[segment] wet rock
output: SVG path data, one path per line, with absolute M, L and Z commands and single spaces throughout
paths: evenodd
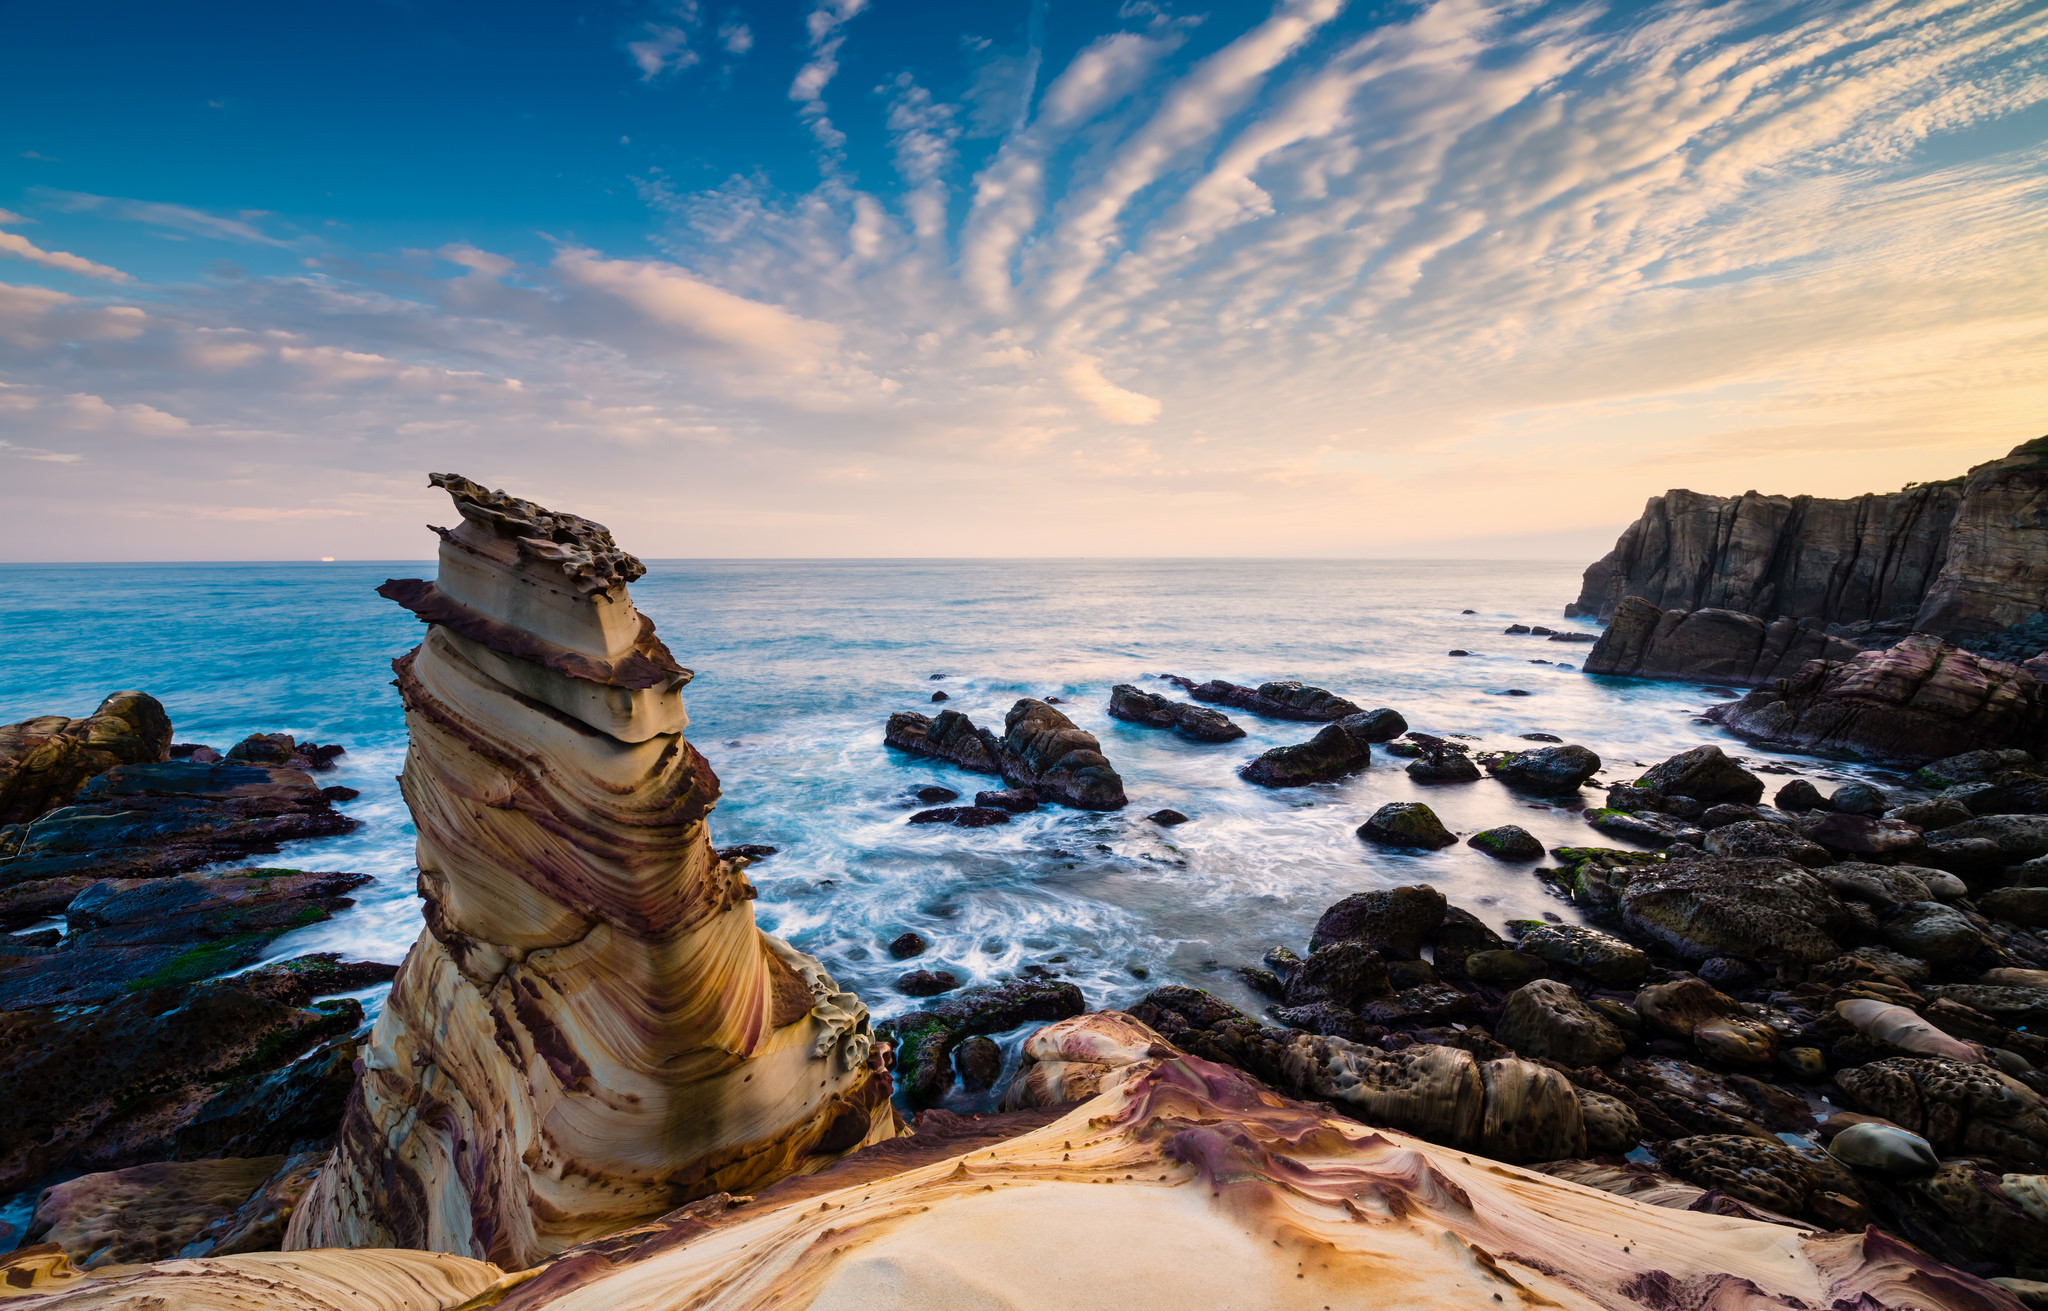
M 778 854 L 779 848 L 763 844 L 739 844 L 716 849 L 717 856 L 724 861 L 742 860 L 749 863 Z
M 1559 745 L 1512 753 L 1489 761 L 1487 767 L 1490 773 L 1513 787 L 1540 795 L 1562 795 L 1575 792 L 1601 768 L 1600 758 L 1588 749 L 1578 745 Z
M 1991 841 L 2008 863 L 2016 863 L 2048 854 L 2048 815 L 1987 815 L 1927 834 L 1930 845 L 1979 838 Z
M 1467 753 L 1439 748 L 1427 749 L 1406 767 L 1406 773 L 1418 782 L 1440 783 L 1476 781 L 1481 778 L 1480 770 Z
M 1190 680 L 1168 676 L 1168 680 L 1182 687 L 1197 701 L 1230 705 L 1265 717 L 1310 722 L 1332 722 L 1363 713 L 1361 707 L 1324 689 L 1308 686 L 1296 681 L 1273 681 L 1251 688 L 1218 680 L 1197 684 Z
M 1806 661 L 1824 658 L 1843 661 L 1861 650 L 1854 643 L 1825 634 L 1819 626 L 1782 618 L 1774 622 L 1731 609 L 1663 610 L 1641 597 L 1620 598 L 1607 627 L 1585 659 L 1586 672 L 1639 677 L 1712 680 L 1751 686 L 1795 673 Z
M 1797 675 L 1752 692 L 1719 715 L 1720 723 L 1743 739 L 1811 749 L 1838 750 L 1877 760 L 1924 761 L 1983 748 L 2006 748 L 2040 740 L 2048 723 L 2048 702 L 2030 674 L 2012 665 L 1981 658 L 1926 633 L 1914 633 L 1886 651 L 1867 651 L 1846 661 L 1810 661 Z
M 1443 924 L 1447 911 L 1445 897 L 1430 885 L 1420 884 L 1353 894 L 1332 905 L 1321 916 L 1310 938 L 1311 951 L 1345 940 L 1373 948 L 1389 959 L 1418 960 L 1421 948 Z
M 960 794 L 952 789 L 935 785 L 928 785 L 916 789 L 914 795 L 922 802 L 929 806 L 957 800 Z
M 1785 1074 L 1796 1081 L 1816 1084 L 1828 1079 L 1828 1067 L 1823 1053 L 1815 1047 L 1802 1046 L 1782 1049 L 1778 1052 L 1778 1064 Z
M 1709 1055 L 1728 1063 L 1771 1064 L 1778 1048 L 1777 1036 L 1769 1025 L 1748 1015 L 1736 1001 L 1698 978 L 1683 978 L 1645 988 L 1636 997 L 1634 1007 L 1652 1032 L 1694 1044 Z
M 1739 823 L 1768 822 L 1782 825 L 1783 816 L 1767 820 L 1764 812 L 1753 806 L 1728 803 L 1721 803 L 1708 808 L 1699 816 L 1698 827 L 1708 832 Z
M 1010 819 L 1009 811 L 990 807 L 973 806 L 969 807 L 941 807 L 917 812 L 910 816 L 907 822 L 913 825 L 948 824 L 965 828 L 978 828 L 1008 823 Z
M 989 1037 L 974 1034 L 961 1042 L 954 1051 L 954 1060 L 959 1079 L 964 1087 L 971 1091 L 977 1091 L 992 1087 L 1000 1075 L 1004 1064 L 1001 1048 Z
M 1519 930 L 1516 949 L 1613 987 L 1629 987 L 1641 982 L 1650 969 L 1649 957 L 1638 948 L 1612 935 L 1578 925 L 1517 921 L 1509 927 Z
M 1874 969 L 1880 974 L 1894 977 L 1911 987 L 1926 983 L 1931 976 L 1929 964 L 1924 960 L 1910 957 L 1884 946 L 1866 945 L 1854 949 L 1837 959 L 1843 962 L 1860 962 Z M 1816 972 L 1816 977 L 1822 977 L 1822 972 Z
M 929 945 L 926 939 L 913 931 L 906 931 L 891 941 L 887 948 L 892 958 L 899 960 L 913 958 L 922 954 L 927 950 Z
M 1510 990 L 1546 976 L 1549 967 L 1542 958 L 1524 952 L 1508 949 L 1474 951 L 1462 961 L 1463 974 L 1476 982 Z
M 1682 843 L 1697 847 L 1706 840 L 1703 831 L 1686 821 L 1658 813 L 1640 814 L 1608 808 L 1589 808 L 1584 815 L 1586 822 L 1600 832 L 1655 848 L 1662 848 Z
M 1625 922 L 1635 931 L 1694 961 L 1727 955 L 1764 964 L 1816 964 L 1835 958 L 1843 949 L 1830 930 L 1851 927 L 1843 907 L 1813 875 L 1792 862 L 1780 859 L 1743 859 L 1709 856 L 1648 867 L 1638 871 L 1621 894 L 1620 907 Z
M 1926 1139 L 1940 1156 L 1981 1155 L 2037 1170 L 2048 1152 L 2048 1103 L 2016 1081 L 1986 1066 L 1933 1058 L 1894 1057 L 1836 1072 L 1835 1080 L 1857 1110 L 1882 1117 Z
M 1933 895 L 1918 869 L 1907 866 L 1885 866 L 1847 861 L 1818 871 L 1817 876 L 1838 896 L 1862 901 L 1882 911 L 1903 903 L 1933 900 Z M 1925 872 L 1939 875 L 1938 870 Z
M 1725 992 L 1741 991 L 1756 986 L 1764 977 L 1749 963 L 1733 957 L 1714 957 L 1700 964 L 1697 969 L 1698 977 L 1712 986 Z
M 1112 690 L 1108 711 L 1112 717 L 1149 727 L 1173 729 L 1191 740 L 1203 742 L 1222 742 L 1245 736 L 1244 730 L 1219 712 L 1199 706 L 1177 702 L 1129 684 L 1118 684 Z
M 1028 813 L 1036 811 L 1040 806 L 1035 793 L 1028 789 L 1013 789 L 987 790 L 977 792 L 974 801 L 975 806 L 1002 810 L 1011 813 Z
M 1828 799 L 1829 808 L 1838 813 L 1880 817 L 1890 808 L 1890 800 L 1885 792 L 1871 784 L 1858 782 L 1839 787 Z
M 1484 830 L 1467 839 L 1466 844 L 1499 860 L 1516 862 L 1537 860 L 1543 858 L 1545 851 L 1541 843 L 1525 829 L 1514 825 L 1504 825 Z
M 1570 1067 L 1601 1065 L 1621 1055 L 1626 1048 L 1625 1039 L 1610 1021 L 1584 1004 L 1568 986 L 1555 980 L 1541 979 L 1523 985 L 1508 996 L 1493 1031 L 1496 1039 L 1527 1058 L 1555 1060 Z
M 1369 744 L 1346 730 L 1341 722 L 1326 726 L 1307 742 L 1270 749 L 1240 768 L 1240 775 L 1248 781 L 1267 787 L 1292 787 L 1332 781 L 1367 768 L 1371 757 Z
M 84 783 L 118 765 L 165 762 L 173 728 L 161 704 L 145 693 L 131 690 L 113 693 L 88 717 L 43 716 L 0 728 L 0 825 L 26 823 L 51 810 L 71 803 Z
M 1865 997 L 1840 1001 L 1834 1008 L 1838 1016 L 1858 1033 L 1884 1050 L 1905 1055 L 1936 1057 L 1972 1064 L 1983 1061 L 1983 1048 L 1955 1038 L 1937 1028 L 1907 1007 Z
M 1804 779 L 1794 779 L 1780 788 L 1773 798 L 1774 804 L 1779 810 L 1797 813 L 1826 807 L 1826 799 L 1812 783 Z
M 227 1083 L 203 1102 L 169 1138 L 169 1154 L 174 1160 L 325 1152 L 337 1134 L 347 1102 L 357 1083 L 356 1064 L 362 1053 L 362 1034 L 352 1034 L 327 1040 L 288 1065 Z
M 1189 817 L 1179 811 L 1170 809 L 1162 809 L 1145 817 L 1151 822 L 1166 827 L 1176 826 L 1188 822 Z
M 1483 1106 L 1478 1149 L 1491 1158 L 1513 1162 L 1549 1160 L 1585 1152 L 1587 1141 L 1583 1106 L 1572 1084 L 1558 1072 L 1535 1063 L 1509 1057 L 1479 1062 Z
M 884 745 L 909 754 L 941 760 L 972 772 L 995 775 L 1001 772 L 981 733 L 967 716 L 949 709 L 932 718 L 914 711 L 891 714 L 885 729 Z
M 1939 789 L 1957 785 L 1990 783 L 2011 772 L 2038 775 L 2043 772 L 2042 765 L 2029 751 L 2018 748 L 1973 750 L 1928 762 L 1915 771 L 1915 778 L 1927 786 Z
M 1430 808 L 1420 803 L 1397 803 L 1383 805 L 1357 831 L 1358 836 L 1382 846 L 1436 850 L 1455 844 L 1457 839 L 1448 831 Z
M 1726 857 L 1782 857 L 1808 868 L 1818 868 L 1832 864 L 1835 858 L 1822 846 L 1805 838 L 1785 825 L 1758 821 L 1732 823 L 1707 833 L 1702 846 L 1708 854 Z
M 1974 782 L 1959 784 L 1943 789 L 1935 801 L 1956 805 L 1968 812 L 1967 816 L 1948 821 L 1952 823 L 1965 822 L 1966 818 L 2039 810 L 2038 806 L 2019 804 L 2012 790 L 1996 782 Z M 1947 824 L 1921 825 L 1925 828 L 1947 827 Z
M 335 759 L 346 753 L 340 745 L 321 745 L 309 740 L 301 742 L 288 733 L 257 733 L 249 736 L 229 749 L 225 758 L 232 761 L 289 768 L 311 773 L 331 770 Z
M 1446 906 L 1442 921 L 1429 939 L 1436 967 L 1441 977 L 1452 979 L 1463 977 L 1468 959 L 1474 953 L 1505 948 L 1508 943 L 1472 913 L 1456 906 Z
M 876 1027 L 877 1034 L 896 1044 L 896 1084 L 914 1104 L 927 1104 L 945 1092 L 954 1075 L 950 1057 L 954 1045 L 967 1036 L 1005 1032 L 1029 1021 L 1048 1022 L 1083 1013 L 1085 1005 L 1080 989 L 1071 982 L 1036 978 L 1026 978 L 1004 983 L 963 989 L 933 1007 L 881 1022 Z
M 0 1193 L 15 1191 L 59 1168 L 107 1169 L 162 1155 L 172 1137 L 215 1092 L 238 1079 L 279 1067 L 321 1040 L 360 1028 L 363 1008 L 352 999 L 306 1010 L 304 1000 L 277 998 L 298 981 L 282 968 L 200 983 L 132 992 L 98 1008 L 34 1007 L 0 1012 L 0 1048 L 11 1054 L 0 1066 L 0 1105 L 6 1105 L 16 1131 L 0 1142 Z
M 1989 918 L 2028 928 L 2048 927 L 2048 887 L 2003 887 L 1976 898 L 1976 907 Z
M 1892 909 L 1882 921 L 1882 935 L 1886 944 L 1904 955 L 1938 964 L 1954 963 L 1971 959 L 1984 949 L 1986 941 L 1978 929 L 1959 911 L 1935 901 L 1906 902 Z
M 1018 700 L 1005 716 L 1005 733 L 999 743 L 984 731 L 986 742 L 1004 780 L 1013 788 L 1029 788 L 1042 801 L 1048 800 L 1080 809 L 1111 810 L 1127 805 L 1122 780 L 1100 751 L 1099 741 L 1045 702 L 1027 698 Z
M 1366 942 L 1337 940 L 1318 946 L 1285 978 L 1283 999 L 1290 1008 L 1310 1007 L 1325 1001 L 1353 1013 L 1369 999 L 1388 993 L 1391 982 L 1383 954 Z
M 929 700 L 933 703 L 943 703 L 950 700 L 950 695 L 942 690 L 932 692 Z
M 276 851 L 284 841 L 352 832 L 358 822 L 337 811 L 304 771 L 227 762 L 214 765 L 166 762 L 116 765 L 79 786 L 73 804 L 49 811 L 26 826 L 12 855 L 0 858 L 0 886 L 86 873 L 109 878 L 157 877 Z
M 1347 731 L 1367 742 L 1375 744 L 1386 743 L 1407 733 L 1409 727 L 1404 717 L 1390 708 L 1381 707 L 1364 712 L 1362 716 L 1346 716 L 1344 720 L 1349 726 Z
M 276 1249 L 283 1241 L 283 1219 L 318 1169 L 319 1158 L 309 1155 L 294 1160 L 288 1172 L 285 1156 L 153 1163 L 87 1175 L 44 1189 L 27 1231 L 27 1241 L 55 1243 L 80 1269 Z
M 1826 1193 L 1857 1198 L 1861 1190 L 1843 1166 L 1822 1155 L 1803 1152 L 1776 1140 L 1730 1135 L 1705 1135 L 1663 1143 L 1657 1156 L 1667 1170 L 1699 1186 L 1718 1189 L 1749 1203 L 1793 1216 L 1823 1216 Z
M 1636 784 L 1663 794 L 1689 797 L 1709 806 L 1720 803 L 1755 805 L 1762 799 L 1763 782 L 1727 757 L 1720 747 L 1708 743 L 1676 755 L 1653 767 Z
M 907 972 L 897 978 L 894 986 L 898 992 L 915 997 L 930 997 L 952 991 L 959 986 L 958 977 L 949 971 L 932 971 L 919 969 Z
M 67 937 L 54 950 L 0 964 L 0 1010 L 49 1005 L 99 1005 L 134 990 L 190 983 L 255 964 L 277 937 L 291 930 L 327 920 L 331 914 L 354 904 L 345 894 L 371 881 L 368 875 L 257 868 L 149 879 L 104 879 L 90 883 L 67 904 Z
M 1917 856 L 1927 846 L 1923 834 L 1913 826 L 1894 821 L 1850 814 L 1810 812 L 1795 818 L 1794 825 L 1801 836 L 1834 852 L 1851 857 L 1862 856 L 1902 859 Z

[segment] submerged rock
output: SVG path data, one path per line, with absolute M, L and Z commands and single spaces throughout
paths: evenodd
M 1144 691 L 1130 684 L 1120 684 L 1113 687 L 1107 711 L 1112 717 L 1150 727 L 1175 729 L 1188 739 L 1204 742 L 1223 742 L 1245 736 L 1244 730 L 1219 712 L 1197 706 L 1172 701 L 1168 698 Z
M 1251 688 L 1217 679 L 1198 684 L 1189 679 L 1165 676 L 1198 701 L 1225 704 L 1271 718 L 1315 722 L 1331 722 L 1364 713 L 1361 707 L 1324 689 L 1308 686 L 1296 681 L 1273 681 Z M 1388 737 L 1398 736 L 1403 729 L 1395 729 Z
M 1358 836 L 1382 846 L 1436 850 L 1456 844 L 1457 838 L 1448 831 L 1430 808 L 1420 803 L 1396 803 L 1383 804 L 1357 831 Z
M 1239 772 L 1245 780 L 1269 787 L 1289 787 L 1332 781 L 1366 768 L 1372 759 L 1365 715 L 1358 715 L 1330 724 L 1305 743 L 1270 749 L 1243 766 Z
M 1578 745 L 1559 745 L 1517 752 L 1488 760 L 1487 770 L 1504 782 L 1523 790 L 1543 795 L 1561 795 L 1575 792 L 1603 767 L 1600 758 L 1588 749 Z
M 1481 831 L 1467 839 L 1467 845 L 1503 861 L 1521 862 L 1541 859 L 1546 854 L 1542 844 L 1525 829 L 1515 825 L 1503 825 Z

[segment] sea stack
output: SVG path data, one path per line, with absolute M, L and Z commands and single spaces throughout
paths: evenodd
M 393 663 L 411 737 L 401 788 L 415 821 L 424 926 L 373 1030 L 333 1156 L 293 1217 L 286 1247 L 408 1247 L 476 1257 L 512 1270 L 714 1192 L 744 1193 L 902 1131 L 864 1007 L 814 960 L 757 928 L 743 868 L 714 854 L 705 820 L 720 794 L 713 770 L 684 738 L 683 669 L 632 604 L 627 585 L 646 571 L 601 525 L 495 492 L 455 475 L 433 474 L 462 516 L 441 538 L 437 580 L 392 580 L 378 590 L 431 625 L 422 644 Z

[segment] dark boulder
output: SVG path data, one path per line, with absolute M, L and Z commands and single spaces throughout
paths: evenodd
M 321 745 L 309 740 L 300 743 L 292 734 L 281 733 L 254 733 L 229 749 L 225 757 L 229 761 L 275 766 L 309 772 L 319 772 L 333 769 L 335 759 L 346 753 L 340 745 Z
M 1006 783 L 1015 788 L 1028 788 L 1042 801 L 1049 800 L 1079 809 L 1112 810 L 1128 804 L 1120 777 L 1101 752 L 1099 741 L 1046 702 L 1028 698 L 1018 700 L 1005 716 L 1005 734 L 999 742 L 985 729 L 982 736 Z
M 1312 952 L 1340 941 L 1360 942 L 1391 959 L 1412 961 L 1419 958 L 1421 948 L 1444 922 L 1448 906 L 1442 894 L 1427 884 L 1418 884 L 1351 894 L 1328 908 L 1320 918 L 1309 940 Z
M 1832 934 L 1852 932 L 1854 923 L 1843 906 L 1815 876 L 1791 861 L 1775 858 L 1744 859 L 1708 856 L 1639 868 L 1621 892 L 1619 906 L 1624 920 L 1633 931 L 1694 962 L 1725 956 L 1766 964 L 1818 964 L 1840 955 L 1844 945 Z
M 1406 767 L 1406 774 L 1419 782 L 1438 783 L 1478 781 L 1482 776 L 1480 769 L 1467 753 L 1439 747 L 1426 749 Z
M 1168 808 L 1154 812 L 1144 818 L 1163 827 L 1170 827 L 1189 822 L 1189 817 L 1179 811 Z
M 1371 759 L 1370 745 L 1356 728 L 1362 729 L 1362 715 L 1327 725 L 1308 742 L 1270 749 L 1240 768 L 1240 775 L 1248 781 L 1267 787 L 1291 787 L 1333 781 L 1368 767 Z
M 1478 832 L 1466 840 L 1468 845 L 1499 860 L 1517 862 L 1539 860 L 1546 852 L 1541 843 L 1525 829 L 1514 825 L 1503 825 Z
M 1270 718 L 1315 722 L 1332 722 L 1363 712 L 1361 707 L 1324 689 L 1308 686 L 1296 681 L 1273 681 L 1251 688 L 1217 679 L 1198 684 L 1188 679 L 1166 676 L 1168 681 L 1180 686 L 1197 701 L 1228 705 Z
M 939 807 L 918 812 L 910 816 L 908 822 L 913 825 L 946 824 L 966 828 L 977 828 L 1009 823 L 1010 812 L 999 808 L 974 806 L 970 807 Z
M 1856 782 L 1839 787 L 1828 799 L 1828 808 L 1837 813 L 1875 817 L 1882 816 L 1890 807 L 1890 800 L 1884 791 L 1868 783 Z
M 937 805 L 956 800 L 960 794 L 954 789 L 936 785 L 928 785 L 916 789 L 914 794 L 920 802 L 930 805 Z
M 1456 844 L 1457 838 L 1448 831 L 1430 808 L 1420 803 L 1396 803 L 1383 805 L 1356 832 L 1359 837 L 1382 846 L 1436 850 Z
M 1001 773 L 980 732 L 967 716 L 948 709 L 935 717 L 908 711 L 891 714 L 885 730 L 885 745 L 910 754 L 941 760 L 972 772 L 995 775 Z
M 1812 783 L 1804 779 L 1795 779 L 1782 786 L 1774 797 L 1774 804 L 1779 810 L 1789 812 L 1802 812 L 1826 807 L 1826 799 Z
M 1202 707 L 1174 701 L 1128 684 L 1113 687 L 1108 709 L 1111 717 L 1149 727 L 1174 729 L 1186 737 L 1199 742 L 1223 742 L 1246 736 L 1244 730 L 1219 712 Z
M 905 973 L 897 978 L 894 985 L 897 991 L 906 995 L 919 998 L 940 995 L 958 988 L 959 978 L 949 971 L 916 969 Z
M 1036 794 L 1028 789 L 1002 789 L 976 792 L 974 806 L 998 809 L 1013 813 L 1029 813 L 1037 810 L 1039 806 Z
M 993 1086 L 1000 1076 L 1003 1064 L 1003 1055 L 999 1046 L 991 1039 L 982 1035 L 974 1035 L 963 1040 L 954 1051 L 954 1063 L 962 1085 L 970 1091 L 979 1091 Z
M 1786 825 L 1760 821 L 1746 821 L 1718 827 L 1707 832 L 1702 846 L 1710 855 L 1732 857 L 1784 857 L 1810 869 L 1834 864 L 1835 858 L 1826 848 L 1804 837 Z
M 887 948 L 892 958 L 899 960 L 912 958 L 922 955 L 929 947 L 928 940 L 913 931 L 906 931 L 891 941 Z
M 1676 755 L 1653 767 L 1636 784 L 1663 794 L 1690 797 L 1708 806 L 1720 803 L 1755 805 L 1760 802 L 1764 790 L 1762 781 L 1730 759 L 1719 746 L 1705 744 Z
M 1489 760 L 1487 768 L 1494 776 L 1516 788 L 1541 795 L 1560 795 L 1575 792 L 1603 767 L 1600 758 L 1589 749 L 1576 745 L 1558 745 L 1517 752 Z
M 1592 808 L 1584 812 L 1585 822 L 1603 833 L 1652 847 L 1662 848 L 1681 843 L 1697 846 L 1705 840 L 1701 829 L 1678 818 L 1654 812 L 1638 813 L 1607 808 Z

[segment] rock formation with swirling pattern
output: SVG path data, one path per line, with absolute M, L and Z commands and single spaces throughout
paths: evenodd
M 632 604 L 626 585 L 645 571 L 600 525 L 437 474 L 463 519 L 441 535 L 438 580 L 395 580 L 378 589 L 431 625 L 422 645 L 393 662 L 411 736 L 401 789 L 416 823 L 425 930 L 408 956 L 371 1037 L 331 1162 L 293 1218 L 288 1247 L 405 1247 L 457 1254 L 516 1268 L 716 1191 L 745 1192 L 900 1131 L 863 1005 L 810 958 L 758 929 L 742 868 L 715 855 L 705 825 L 720 788 L 708 763 L 684 740 L 683 670 Z

